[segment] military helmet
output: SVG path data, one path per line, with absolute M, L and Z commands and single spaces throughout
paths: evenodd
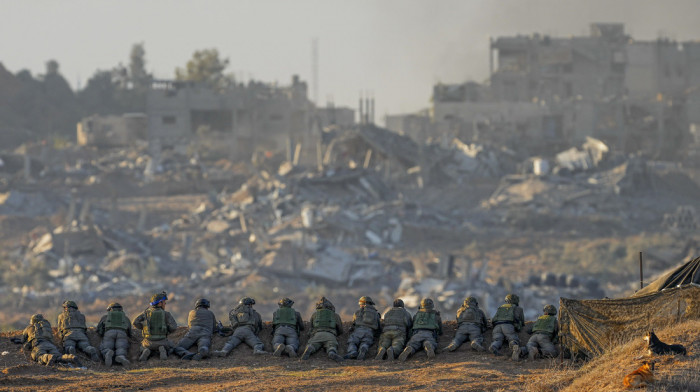
M 122 310 L 123 308 L 121 304 L 114 302 L 112 303 L 110 303 L 107 308 L 107 311 L 112 311 L 113 309 Z
M 73 308 L 78 309 L 78 305 L 74 301 L 70 300 L 67 300 L 61 305 L 65 308 Z
M 548 315 L 555 315 L 557 314 L 557 310 L 555 306 L 550 304 L 544 306 L 543 312 Z
M 44 318 L 42 314 L 35 314 L 31 316 L 30 322 L 31 324 L 35 324 L 41 321 L 42 320 L 44 320 Z
M 505 300 L 505 302 L 510 304 L 519 305 L 519 297 L 515 294 L 511 294 L 513 293 L 506 295 Z
M 157 304 L 167 300 L 169 300 L 165 291 L 161 291 L 163 292 L 157 293 L 152 295 L 150 305 L 152 306 L 156 306 Z
M 255 304 L 255 300 L 252 298 L 248 297 L 244 297 L 239 300 L 239 304 L 242 305 L 253 305 Z
M 434 303 L 432 299 L 428 298 L 425 298 L 421 300 L 420 307 L 422 309 L 433 309 L 434 307 Z
M 294 303 L 294 301 L 289 298 L 286 297 L 279 300 L 278 305 L 280 308 L 283 307 L 291 307 Z
M 208 299 L 204 298 L 199 298 L 195 303 L 195 308 L 203 307 L 205 308 L 209 308 L 210 306 L 210 302 Z
M 401 308 L 405 307 L 404 303 L 402 299 L 395 299 L 393 303 L 393 307 L 401 307 Z
M 469 296 L 464 300 L 463 305 L 466 307 L 474 306 L 478 306 L 478 302 L 476 298 L 472 296 Z
M 331 301 L 330 301 L 325 297 L 321 297 L 317 303 L 316 304 L 316 309 L 329 309 L 335 311 L 335 308 Z
M 374 305 L 375 304 L 371 297 L 367 296 L 364 296 L 360 298 L 358 302 L 360 306 L 370 305 Z

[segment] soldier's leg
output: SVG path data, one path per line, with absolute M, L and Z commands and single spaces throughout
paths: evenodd
M 430 336 L 426 336 L 423 341 L 422 344 L 427 354 L 428 358 L 434 358 L 435 356 L 435 350 L 437 347 L 437 342 L 433 334 L 431 332 Z
M 468 324 L 468 332 L 467 336 L 470 342 L 472 349 L 479 351 L 484 351 L 483 342 L 484 338 L 481 332 L 481 327 L 473 324 Z
M 511 359 L 515 361 L 519 360 L 522 351 L 520 347 L 519 335 L 512 324 L 502 324 L 502 331 L 508 341 L 510 349 L 512 350 Z
M 272 347 L 274 351 L 273 354 L 275 356 L 281 356 L 286 347 L 285 345 L 286 337 L 283 331 L 281 329 L 284 327 L 278 327 L 275 332 L 272 341 Z
M 200 337 L 197 341 L 197 349 L 198 351 L 194 358 L 192 359 L 197 360 L 208 357 L 210 351 L 211 343 L 211 335 L 207 335 Z
M 401 354 L 404 349 L 406 345 L 406 337 L 405 333 L 398 331 L 394 331 L 393 334 L 394 336 L 391 342 L 391 347 L 387 351 L 387 355 L 388 359 L 393 360 L 395 356 Z
M 419 331 L 414 334 L 408 342 L 406 346 L 399 356 L 399 360 L 404 361 L 410 356 L 422 348 L 423 340 L 421 336 L 423 331 Z
M 189 332 L 178 342 L 178 343 L 174 349 L 175 354 L 182 358 L 184 358 L 190 354 L 195 355 L 188 351 L 190 347 L 194 345 L 198 338 Z M 188 358 L 187 359 L 191 358 L 191 356 Z
M 114 329 L 106 331 L 100 344 L 99 349 L 104 357 L 108 351 L 115 352 L 116 347 L 116 334 L 117 330 Z
M 325 349 L 329 357 L 330 358 L 337 362 L 341 362 L 344 358 L 338 354 L 338 344 L 336 336 L 330 333 L 328 333 L 323 343 Z
M 138 360 L 140 361 L 144 361 L 148 360 L 149 356 L 151 355 L 151 351 L 150 347 L 151 343 L 148 339 L 143 339 L 140 348 L 140 354 Z
M 371 330 L 365 332 L 360 341 L 357 359 L 363 361 L 367 353 L 374 342 L 374 334 Z
M 130 364 L 127 358 L 127 354 L 129 346 L 129 341 L 126 333 L 122 331 L 117 331 L 119 332 L 116 339 L 115 344 L 115 361 L 125 366 Z
M 253 331 L 246 327 L 246 331 L 244 335 L 244 342 L 254 350 L 254 354 L 265 354 L 263 342 L 259 338 Z
M 76 341 L 70 338 L 66 338 L 63 342 L 63 349 L 64 353 L 69 354 L 76 354 Z
M 98 350 L 90 344 L 89 340 L 86 335 L 83 333 L 77 337 L 77 345 L 79 349 L 89 355 L 90 355 L 92 361 L 96 362 L 100 360 Z
M 346 358 L 356 358 L 358 351 L 358 345 L 360 342 L 360 337 L 361 331 L 356 330 L 349 336 L 348 341 L 347 352 L 344 357 Z
M 558 356 L 558 351 L 556 347 L 552 342 L 549 336 L 541 334 L 540 333 L 540 337 L 538 341 L 543 357 L 547 357 L 552 358 Z
M 322 347 L 324 339 L 323 338 L 324 332 L 318 332 L 312 336 L 307 343 L 304 352 L 302 356 L 302 360 L 306 360 L 309 359 L 310 355 L 317 351 Z
M 499 324 L 494 327 L 492 334 L 492 342 L 489 349 L 494 355 L 500 355 L 499 351 L 503 343 L 505 336 L 502 331 L 502 327 L 507 324 Z
M 455 333 L 455 336 L 449 345 L 444 348 L 447 351 L 454 351 L 458 349 L 467 339 L 467 335 L 468 331 L 466 329 L 466 324 L 460 325 Z
M 212 354 L 219 357 L 223 357 L 227 356 L 230 352 L 242 342 L 242 339 L 237 335 L 241 334 L 237 332 L 241 329 L 238 328 L 224 345 L 221 350 L 215 350 Z

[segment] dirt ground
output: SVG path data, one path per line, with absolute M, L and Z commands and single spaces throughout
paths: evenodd
M 147 363 L 137 363 L 139 334 L 132 339 L 129 355 L 132 365 L 125 369 L 118 365 L 108 368 L 101 364 L 93 363 L 81 354 L 81 359 L 88 369 L 41 366 L 31 361 L 27 353 L 20 350 L 20 346 L 10 342 L 8 338 L 21 335 L 19 331 L 0 334 L 0 364 L 5 368 L 0 375 L 0 390 L 24 391 L 51 390 L 59 391 L 94 390 L 211 391 L 287 391 L 338 390 L 345 387 L 356 389 L 398 391 L 431 389 L 442 391 L 519 391 L 530 376 L 542 374 L 559 365 L 559 360 L 522 361 L 515 363 L 506 356 L 495 357 L 491 354 L 474 352 L 466 344 L 453 353 L 439 352 L 435 360 L 429 360 L 422 351 L 404 362 L 375 361 L 376 345 L 372 347 L 366 361 L 349 360 L 336 364 L 323 353 L 315 353 L 308 362 L 286 357 L 278 358 L 270 355 L 254 356 L 251 349 L 243 344 L 237 348 L 226 358 L 213 358 L 197 362 L 183 361 L 174 356 L 164 361 L 152 357 Z M 440 337 L 439 347 L 445 347 L 454 336 L 455 322 L 445 324 L 444 335 Z M 268 323 L 260 334 L 266 345 L 266 350 L 270 350 L 271 329 Z M 213 345 L 215 349 L 222 347 L 227 338 L 216 336 Z M 181 327 L 170 339 L 177 342 L 187 331 Z M 347 333 L 339 338 L 341 354 L 345 352 Z M 89 336 L 93 344 L 98 344 L 100 338 L 90 329 Z M 486 334 L 485 344 L 490 344 L 490 329 Z M 302 348 L 308 337 L 302 333 Z M 523 333 L 520 340 L 526 341 L 527 335 Z

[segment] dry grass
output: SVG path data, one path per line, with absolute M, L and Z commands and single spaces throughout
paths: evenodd
M 646 355 L 645 343 L 640 335 L 639 339 L 616 347 L 607 353 L 590 361 L 579 368 L 571 366 L 553 367 L 550 372 L 534 377 L 525 387 L 526 391 L 536 392 L 575 391 L 620 391 L 625 390 L 622 383 L 623 377 L 638 368 L 643 360 L 649 359 Z M 661 339 L 668 343 L 682 343 L 688 350 L 688 356 L 656 356 L 652 358 L 656 363 L 655 377 L 658 381 L 646 390 L 653 391 L 700 391 L 700 376 L 698 370 L 700 366 L 700 321 L 690 321 L 677 325 L 668 327 L 657 332 Z M 635 359 L 643 355 L 645 359 Z

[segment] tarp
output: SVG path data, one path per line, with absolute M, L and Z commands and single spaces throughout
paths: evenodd
M 646 295 L 666 289 L 693 283 L 700 285 L 700 256 L 667 273 L 645 287 L 636 292 L 632 297 L 637 297 Z
M 641 338 L 646 331 L 692 319 L 700 319 L 700 286 L 692 283 L 684 286 L 671 288 L 649 294 L 620 299 L 580 300 L 561 298 L 559 319 L 561 327 L 561 340 L 563 345 L 573 353 L 589 356 L 599 355 L 620 344 L 636 338 Z

